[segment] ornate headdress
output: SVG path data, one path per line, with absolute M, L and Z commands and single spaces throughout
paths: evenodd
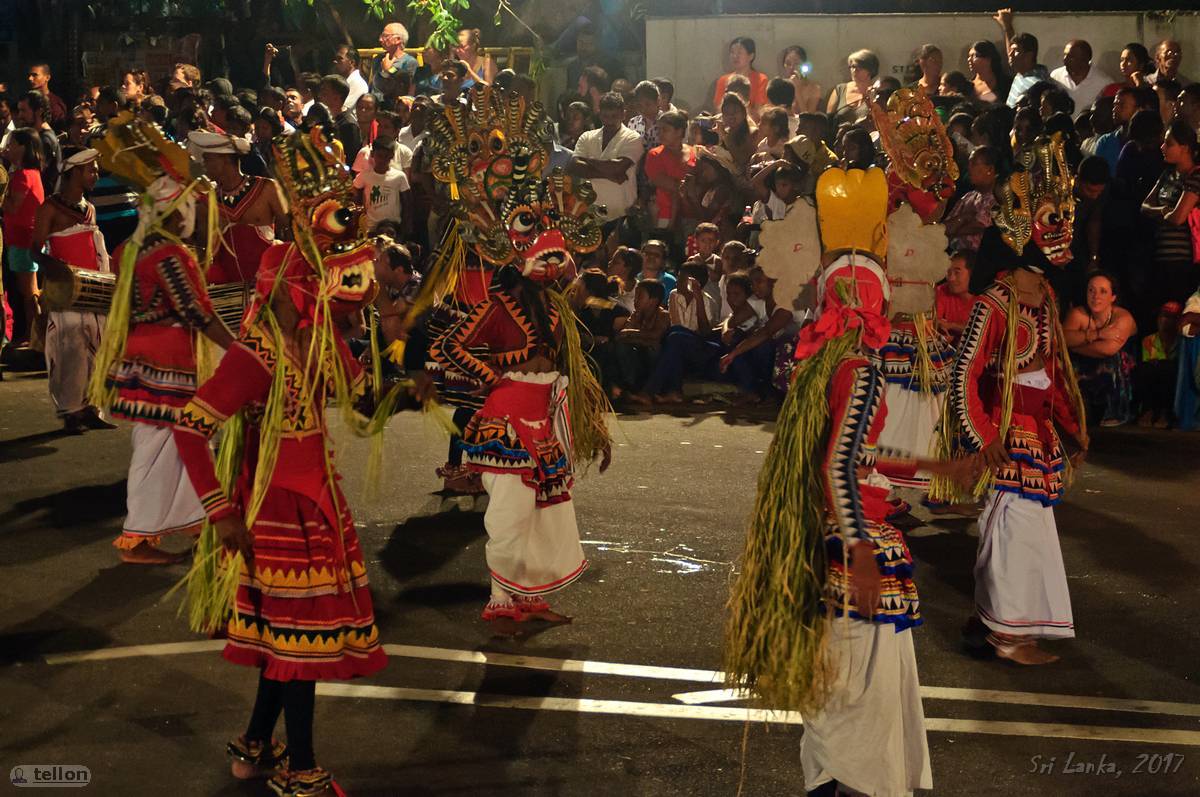
M 591 206 L 596 196 L 589 184 L 557 171 L 550 177 L 542 178 L 551 143 L 544 135 L 546 117 L 540 103 L 527 104 L 520 95 L 489 87 L 476 87 L 470 94 L 470 106 L 453 105 L 432 120 L 428 145 L 432 153 L 431 171 L 435 178 L 450 185 L 453 212 L 463 239 L 483 261 L 496 267 L 517 266 L 527 277 L 553 280 L 570 262 L 572 253 L 593 252 L 601 242 L 600 222 Z
M 872 111 L 876 128 L 880 135 L 880 142 L 890 161 L 892 171 L 905 183 L 944 199 L 952 195 L 959 171 L 953 156 L 953 149 L 942 122 L 922 87 L 900 89 L 892 93 L 885 109 L 873 102 Z
M 1000 186 L 998 206 L 994 213 L 995 224 L 1006 244 L 1019 255 L 1023 255 L 1031 240 L 1053 266 L 1063 266 L 1072 259 L 1071 245 L 1073 238 L 1074 207 L 1073 178 L 1066 159 L 1062 135 L 1056 132 L 1052 137 L 1040 136 L 1030 145 L 1017 151 L 1014 173 Z

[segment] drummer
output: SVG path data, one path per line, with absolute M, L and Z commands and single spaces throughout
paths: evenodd
M 96 184 L 99 176 L 97 149 L 64 146 L 60 191 L 47 198 L 36 214 L 32 246 L 34 252 L 46 251 L 52 257 L 74 267 L 105 273 L 109 272 L 109 257 L 96 221 L 96 209 L 85 197 Z M 104 327 L 105 316 L 101 313 L 68 309 L 48 312 L 45 349 L 50 395 L 67 433 L 80 434 L 87 429 L 112 429 L 117 427 L 103 419 L 98 410 L 88 402 L 86 392 Z
M 291 229 L 276 182 L 270 178 L 250 176 L 242 173 L 240 160 L 250 149 L 250 143 L 243 138 L 196 129 L 188 134 L 188 149 L 193 158 L 202 161 L 205 174 L 217 184 L 219 217 L 219 238 L 206 279 L 209 285 L 243 283 L 253 286 L 261 255 L 277 240 L 277 230 Z

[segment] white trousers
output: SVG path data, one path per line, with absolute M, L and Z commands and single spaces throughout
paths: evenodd
M 1068 586 L 1052 508 L 1010 492 L 992 491 L 979 520 L 980 536 L 975 570 L 975 598 L 980 619 L 993 631 L 1039 638 L 1070 638 L 1075 636 Z
M 801 757 L 805 789 L 811 790 L 831 780 L 872 797 L 900 797 L 918 789 L 931 789 L 933 785 L 912 631 L 896 632 L 893 625 L 836 617 L 828 630 L 830 649 L 837 675 L 830 700 L 818 715 L 804 717 Z
M 579 577 L 587 565 L 580 542 L 573 502 L 569 500 L 541 508 L 536 505 L 536 491 L 523 482 L 520 475 L 481 473 L 483 485 L 490 497 L 484 520 L 489 539 L 486 545 L 486 558 L 493 582 L 493 602 L 499 597 L 496 586 L 505 594 L 542 595 L 561 589 Z
M 205 520 L 205 514 L 177 450 L 170 428 L 136 422 L 131 425 L 133 450 L 127 483 L 127 512 L 120 547 L 130 547 L 139 541 L 156 542 L 160 536 L 197 527 Z
M 877 443 L 878 447 L 894 449 L 909 456 L 927 458 L 936 455 L 936 428 L 941 416 L 944 396 L 939 394 L 925 394 L 897 384 L 888 384 L 885 389 L 886 418 Z M 919 470 L 912 478 L 887 477 L 896 486 L 928 488 L 929 474 Z
M 59 417 L 80 411 L 88 406 L 86 393 L 105 323 L 105 316 L 93 312 L 53 311 L 48 314 L 44 352 L 47 366 L 49 391 Z

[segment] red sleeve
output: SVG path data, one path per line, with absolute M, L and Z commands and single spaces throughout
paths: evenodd
M 752 84 L 751 99 L 751 106 L 764 106 L 770 104 L 766 92 L 768 82 L 768 78 L 765 73 L 752 70 L 751 74 L 754 79 Z
M 971 452 L 977 451 L 995 442 L 999 432 L 980 399 L 979 383 L 992 353 L 1001 346 L 1006 325 L 1003 314 L 988 297 L 980 297 L 975 301 L 960 341 L 958 355 L 951 375 L 950 396 L 950 408 L 957 418 L 966 439 L 965 444 Z
M 202 329 L 212 323 L 214 312 L 205 287 L 198 262 L 189 250 L 176 246 L 169 246 L 164 249 L 155 265 L 155 274 L 178 316 L 194 329 Z
M 225 421 L 248 403 L 267 396 L 272 378 L 264 363 L 240 342 L 236 342 L 226 352 L 213 376 L 201 385 L 192 399 L 182 410 L 173 431 L 173 437 L 190 479 L 210 521 L 215 522 L 236 512 L 219 481 L 209 441 Z
M 718 78 L 715 89 L 713 108 L 719 112 L 722 99 L 725 93 L 730 75 L 726 74 Z
M 643 170 L 646 176 L 651 179 L 663 173 L 661 166 L 663 150 L 660 146 L 648 151 L 644 160 Z

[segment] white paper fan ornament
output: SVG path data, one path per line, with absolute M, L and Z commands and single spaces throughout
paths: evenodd
M 779 305 L 792 309 L 811 308 L 814 303 L 812 291 L 807 289 L 810 282 L 819 272 L 821 263 L 821 246 L 815 206 L 805 199 L 798 199 L 789 207 L 784 219 L 763 222 L 759 236 L 760 252 L 756 261 L 767 277 L 774 280 L 774 296 Z
M 907 205 L 902 205 L 888 217 L 887 224 L 889 238 L 887 268 L 891 291 L 889 310 L 892 315 L 902 313 L 912 315 L 931 312 L 934 302 L 934 289 L 937 282 L 944 278 L 950 263 L 950 257 L 946 252 L 947 238 L 942 224 L 924 224 L 916 213 Z

